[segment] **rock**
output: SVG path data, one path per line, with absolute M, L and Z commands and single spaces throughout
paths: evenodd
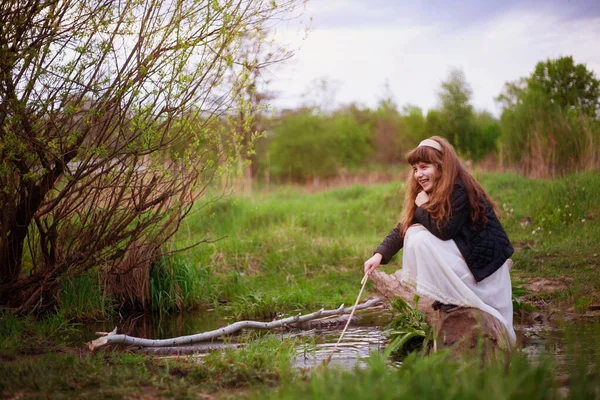
M 455 352 L 459 353 L 478 348 L 478 342 L 481 337 L 483 341 L 482 346 L 486 355 L 498 349 L 510 350 L 510 344 L 506 330 L 503 324 L 491 315 L 475 308 L 460 308 L 449 311 L 434 311 L 431 306 L 434 299 L 420 297 L 418 307 L 419 311 L 425 314 L 427 322 L 436 330 L 436 349 L 450 347 Z M 395 275 L 390 275 L 376 270 L 369 276 L 379 296 L 389 301 L 395 297 L 401 297 L 414 307 L 413 299 L 415 294 L 412 289 L 402 285 Z

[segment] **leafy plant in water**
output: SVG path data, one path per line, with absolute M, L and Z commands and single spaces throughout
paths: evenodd
M 517 281 L 512 281 L 512 295 L 513 313 L 518 315 L 524 312 L 539 312 L 538 308 L 530 304 L 526 303 L 523 299 L 526 293 L 526 289 L 521 285 L 525 282 Z
M 233 312 L 234 316 L 237 320 L 249 319 L 253 319 L 257 320 L 262 319 L 271 319 L 277 316 L 279 309 L 279 298 L 271 296 L 270 294 L 255 293 L 251 293 L 246 295 L 237 297 L 239 298 L 227 307 Z
M 433 328 L 426 322 L 424 314 L 418 311 L 418 306 L 419 296 L 415 295 L 414 300 L 415 306 L 413 307 L 401 298 L 396 298 L 390 302 L 392 309 L 399 314 L 385 327 L 390 330 L 389 335 L 391 342 L 386 349 L 385 355 L 405 356 L 415 351 L 422 350 L 427 350 L 432 342 L 433 336 Z

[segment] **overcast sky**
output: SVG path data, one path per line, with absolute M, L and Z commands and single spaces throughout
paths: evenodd
M 600 78 L 600 0 L 463 0 L 309 0 L 304 18 L 312 17 L 309 34 L 303 41 L 295 27 L 298 21 L 277 28 L 276 37 L 296 50 L 292 59 L 274 69 L 269 75 L 269 90 L 276 92 L 277 98 L 271 101 L 277 109 L 326 100 L 331 107 L 354 102 L 366 107 L 375 107 L 378 101 L 386 95 L 386 81 L 389 86 L 389 92 L 400 107 L 410 103 L 427 110 L 438 105 L 437 92 L 453 67 L 462 69 L 473 90 L 472 101 L 476 109 L 485 109 L 497 115 L 500 110 L 494 99 L 501 91 L 505 83 L 531 74 L 537 62 L 571 54 L 577 63 L 584 63 Z M 331 90 L 328 97 L 305 96 L 313 81 L 327 79 Z

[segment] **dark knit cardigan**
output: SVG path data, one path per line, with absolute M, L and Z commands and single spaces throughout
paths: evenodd
M 450 219 L 444 224 L 438 228 L 435 220 L 430 216 L 429 212 L 419 207 L 415 211 L 413 224 L 421 224 L 437 237 L 443 240 L 454 240 L 467 265 L 477 282 L 481 281 L 499 269 L 514 252 L 513 248 L 506 234 L 491 205 L 484 201 L 487 219 L 485 226 L 479 221 L 472 225 L 470 215 L 470 207 L 466 190 L 463 183 L 459 180 L 454 185 L 452 196 L 452 211 Z M 375 252 L 383 255 L 382 264 L 387 264 L 392 258 L 403 246 L 404 238 L 401 234 L 399 227 L 395 227 L 378 247 Z

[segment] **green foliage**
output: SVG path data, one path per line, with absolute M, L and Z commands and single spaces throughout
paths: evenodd
M 332 117 L 328 117 L 315 113 L 311 110 L 301 112 L 284 117 L 281 122 L 274 130 L 269 146 L 268 155 L 269 165 L 266 166 L 272 176 L 300 181 L 313 176 L 324 177 L 335 175 L 343 168 L 352 168 L 364 165 L 367 158 L 372 152 L 369 137 L 369 130 L 366 126 L 358 122 L 352 114 L 340 113 Z
M 336 139 L 334 142 L 336 159 L 339 168 L 355 168 L 363 166 L 372 152 L 370 137 L 370 132 L 367 125 L 361 124 L 353 114 L 340 113 L 335 115 L 328 128 Z
M 472 158 L 476 161 L 482 159 L 489 154 L 496 154 L 498 150 L 498 141 L 501 135 L 501 128 L 500 123 L 497 118 L 493 117 L 490 113 L 483 111 L 474 114 L 474 127 L 476 134 L 470 138 L 470 150 Z
M 210 301 L 214 296 L 214 277 L 207 269 L 193 265 L 187 258 L 177 255 L 167 259 L 162 258 L 153 265 L 150 281 L 150 288 L 152 309 L 161 313 L 165 312 L 195 308 L 199 305 Z
M 600 123 L 597 118 L 600 94 L 600 81 L 582 64 L 575 65 L 572 57 L 563 57 L 538 63 L 533 73 L 527 78 L 507 83 L 503 93 L 496 99 L 503 104 L 504 108 L 501 118 L 501 142 L 503 154 L 506 161 L 534 177 L 548 177 L 588 168 L 599 167 L 597 162 L 600 149 Z
M 16 315 L 9 311 L 0 311 L 0 354 L 7 356 L 12 356 L 22 354 L 38 354 L 44 352 L 56 351 L 61 347 L 72 343 L 72 337 L 77 335 L 82 325 L 74 322 L 73 322 L 62 313 L 50 314 L 41 319 L 36 319 L 31 316 L 24 317 Z
M 397 357 L 403 357 L 415 351 L 421 351 L 427 352 L 434 335 L 433 328 L 427 323 L 423 314 L 418 311 L 418 306 L 419 296 L 415 294 L 414 301 L 415 305 L 414 307 L 409 304 L 402 298 L 396 298 L 389 302 L 394 312 L 398 314 L 389 323 L 386 328 L 390 330 L 388 334 L 390 338 L 391 342 L 386 349 L 385 354 L 391 354 Z
M 411 143 L 417 144 L 423 139 L 436 134 L 428 134 L 426 127 L 426 121 L 423 115 L 422 109 L 416 106 L 408 105 L 403 108 L 402 120 L 407 132 L 407 139 L 409 139 Z
M 116 305 L 114 299 L 107 293 L 103 289 L 99 279 L 97 271 L 89 271 L 84 274 L 70 278 L 66 278 L 62 285 L 58 300 L 60 304 L 60 310 L 66 317 L 78 319 L 87 319 L 91 318 L 95 319 L 106 318 L 112 314 Z
M 471 104 L 472 90 L 462 70 L 454 69 L 449 74 L 447 80 L 442 83 L 439 95 L 440 107 L 436 110 L 430 110 L 426 118 L 424 130 L 426 136 L 438 135 L 447 138 L 459 154 L 465 158 L 477 161 L 489 154 L 497 151 L 496 142 L 500 135 L 500 128 L 496 119 L 489 112 L 475 112 Z
M 325 121 L 323 117 L 309 111 L 287 117 L 274 131 L 274 136 L 270 143 L 269 152 L 270 171 L 271 175 L 285 177 L 296 180 L 312 176 L 323 176 L 334 173 L 335 167 L 335 159 L 331 150 L 333 143 L 333 137 L 327 134 L 325 127 Z
M 505 362 L 496 361 L 483 365 L 478 357 L 464 358 L 458 359 L 447 352 L 441 351 L 424 358 L 414 353 L 410 356 L 397 368 L 390 367 L 382 355 L 372 354 L 367 361 L 367 366 L 349 371 L 335 369 L 321 370 L 312 373 L 307 383 L 300 381 L 272 393 L 269 398 L 276 399 L 325 398 L 330 399 L 417 399 L 421 400 L 434 399 L 488 399 L 492 393 L 495 399 L 545 399 L 558 397 L 558 392 L 553 365 L 550 361 L 543 359 L 536 364 L 530 363 L 524 355 L 517 353 Z M 588 378 L 587 390 L 582 393 L 592 394 L 595 387 Z
M 212 390 L 225 387 L 238 388 L 261 384 L 271 385 L 280 381 L 289 379 L 292 373 L 291 362 L 295 354 L 296 341 L 281 341 L 272 335 L 266 335 L 251 342 L 246 348 L 238 349 L 228 349 L 211 353 L 192 372 L 191 377 L 201 382 Z
M 527 293 L 526 289 L 522 286 L 525 282 L 520 281 L 512 280 L 511 285 L 512 290 L 511 292 L 512 296 L 513 314 L 518 315 L 525 311 L 530 312 L 539 312 L 538 308 L 528 303 L 523 299 Z
M 580 111 L 583 115 L 594 118 L 598 116 L 600 108 L 600 82 L 595 76 L 594 72 L 590 70 L 583 64 L 575 64 L 572 56 L 566 56 L 555 59 L 549 59 L 544 62 L 539 62 L 536 66 L 534 71 L 528 80 L 528 89 L 542 93 L 544 98 L 561 110 L 566 111 L 574 109 Z

